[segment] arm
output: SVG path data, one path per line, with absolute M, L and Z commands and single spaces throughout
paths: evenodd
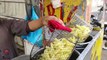
M 36 30 L 44 25 L 42 19 L 43 18 L 39 18 L 41 19 L 35 20 L 28 22 L 29 29 L 32 31 Z
M 57 18 L 54 16 L 48 16 L 46 17 L 41 18 L 43 17 L 40 18 L 40 19 L 33 21 L 28 22 L 29 29 L 32 31 L 36 30 L 44 25 L 48 25 L 47 24 L 49 20 L 54 20 L 58 22 L 62 25 L 65 26 L 61 19 Z
M 55 17 L 50 16 L 46 17 L 42 18 L 44 19 L 40 18 L 40 19 L 28 22 L 23 20 L 7 20 L 5 19 L 3 20 L 11 33 L 17 35 L 26 35 L 31 31 L 32 31 L 36 30 L 44 25 L 47 25 L 47 21 L 53 19 L 58 20 L 54 18 L 57 18 Z
M 49 20 L 54 20 L 62 24 L 63 25 L 65 24 L 61 21 L 63 20 L 59 20 L 61 19 L 54 17 L 56 16 L 44 16 L 46 17 L 41 17 L 37 20 L 32 21 L 28 22 L 29 29 L 32 31 L 36 30 L 44 25 L 48 25 L 47 24 Z

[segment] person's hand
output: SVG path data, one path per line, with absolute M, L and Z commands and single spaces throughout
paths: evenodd
M 65 26 L 62 20 L 58 18 L 57 18 L 54 16 L 48 16 L 44 18 L 45 20 L 44 25 L 47 25 L 52 33 L 55 29 L 62 30 L 66 31 L 71 32 L 71 29 Z
M 47 16 L 43 17 L 43 25 L 48 25 L 48 21 L 50 20 L 54 20 L 58 22 L 64 26 L 65 26 L 62 20 L 54 16 Z

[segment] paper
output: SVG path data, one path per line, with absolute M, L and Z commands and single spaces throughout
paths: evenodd
M 54 8 L 56 8 L 61 7 L 61 3 L 60 0 L 51 0 L 53 7 Z

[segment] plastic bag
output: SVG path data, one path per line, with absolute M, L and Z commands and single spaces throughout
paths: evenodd
M 22 36 L 22 38 L 23 38 L 32 44 L 35 44 L 40 47 L 42 46 L 42 30 L 43 32 L 42 28 L 39 29 L 33 32 L 31 32 L 26 36 Z M 35 12 L 33 5 L 32 8 L 32 13 L 31 20 L 37 20 L 39 18 Z M 26 17 L 26 20 L 28 20 L 28 17 Z

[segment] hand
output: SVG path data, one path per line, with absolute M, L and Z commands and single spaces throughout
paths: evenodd
M 43 25 L 47 25 L 48 21 L 50 20 L 54 20 L 58 22 L 64 26 L 65 26 L 62 20 L 54 16 L 47 16 L 43 17 Z
M 62 20 L 58 18 L 57 18 L 54 16 L 48 16 L 44 18 L 45 20 L 44 21 L 44 25 L 47 25 L 49 28 L 51 32 L 55 30 L 55 29 L 69 31 L 67 32 L 71 32 L 71 29 L 65 26 Z
M 54 20 L 49 20 L 48 22 L 48 26 L 51 32 L 54 32 L 55 29 L 60 30 L 71 32 L 72 30 L 68 27 L 64 26 L 60 23 Z

